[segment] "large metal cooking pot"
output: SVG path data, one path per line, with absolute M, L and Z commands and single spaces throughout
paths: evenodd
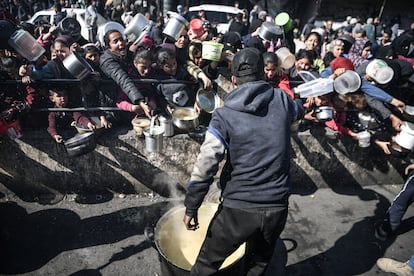
M 171 14 L 171 16 L 165 27 L 163 31 L 163 34 L 171 38 L 175 41 L 177 41 L 180 37 L 183 31 L 187 28 L 189 24 L 187 20 L 185 18 L 178 14 Z
M 199 118 L 198 120 L 199 115 L 193 108 L 187 107 L 179 107 L 174 110 L 172 114 L 173 120 L 174 125 L 180 129 L 185 130 L 191 130 L 198 126 L 199 124 Z
M 146 28 L 148 27 L 149 21 L 143 14 L 139 13 L 134 16 L 134 17 L 125 29 L 125 31 L 124 32 L 128 40 L 129 41 L 133 43 L 142 37 L 145 33 Z
M 88 132 L 90 133 L 78 134 L 77 134 L 73 137 L 65 141 L 64 142 L 65 147 L 67 152 L 69 156 L 78 156 L 89 152 L 95 149 L 96 145 L 94 133 L 92 132 Z
M 89 63 L 76 52 L 72 52 L 70 55 L 63 60 L 63 64 L 66 69 L 76 78 L 82 80 L 90 74 L 93 70 Z
M 263 22 L 258 32 L 258 36 L 263 39 L 269 41 L 275 41 L 279 38 L 282 38 L 283 36 L 283 31 L 281 28 L 281 27 L 275 25 L 269 22 Z
M 195 231 L 188 231 L 185 226 L 182 220 L 184 216 L 185 210 L 185 206 L 178 206 L 171 209 L 163 215 L 157 223 L 153 235 L 153 241 L 157 250 L 161 256 L 161 269 L 162 275 L 174 275 L 181 276 L 188 275 L 191 268 L 195 262 L 197 256 L 206 235 L 209 224 L 218 207 L 218 204 L 210 203 L 205 203 L 198 209 L 198 219 L 200 228 Z M 242 268 L 240 267 L 245 253 L 245 244 L 242 244 L 236 251 L 225 260 L 219 271 L 218 275 L 242 275 L 242 273 L 235 273 Z

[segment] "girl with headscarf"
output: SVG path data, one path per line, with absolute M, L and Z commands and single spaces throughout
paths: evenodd
M 359 38 L 355 40 L 355 41 L 352 45 L 348 54 L 349 59 L 351 60 L 354 66 L 354 68 L 358 68 L 361 64 L 365 62 L 369 59 L 371 52 L 371 46 L 372 44 L 368 38 L 364 37 L 363 38 Z

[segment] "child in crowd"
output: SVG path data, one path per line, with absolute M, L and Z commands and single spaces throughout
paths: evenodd
M 95 129 L 95 125 L 85 116 L 79 112 L 70 112 L 56 111 L 54 112 L 50 112 L 48 116 L 48 120 L 49 124 L 47 130 L 51 137 L 58 143 L 62 143 L 64 139 L 62 135 L 58 131 L 58 129 L 68 128 L 74 120 L 78 125 L 83 126 L 92 130 Z M 66 89 L 60 88 L 51 88 L 49 91 L 49 97 L 55 108 L 63 108 L 67 106 L 68 100 L 68 93 Z
M 296 97 L 290 87 L 289 79 L 286 73 L 280 68 L 279 63 L 279 58 L 275 53 L 271 52 L 267 52 L 263 54 L 264 66 L 265 77 L 267 81 L 273 84 L 275 88 L 279 88 L 286 92 L 293 100 Z
M 159 79 L 164 80 L 172 80 L 195 81 L 193 77 L 180 65 L 177 65 L 177 62 L 175 53 L 172 49 L 166 48 L 162 48 L 158 50 L 156 55 L 157 71 L 156 73 Z M 173 83 L 162 83 L 157 86 L 157 90 L 159 94 L 163 96 L 166 100 L 171 108 L 177 107 L 190 106 L 194 105 L 196 108 L 195 102 L 195 98 L 194 94 L 191 89 L 189 84 L 175 82 Z

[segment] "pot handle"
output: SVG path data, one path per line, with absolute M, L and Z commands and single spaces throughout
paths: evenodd
M 154 228 L 148 226 L 146 227 L 145 227 L 144 231 L 144 235 L 148 242 L 150 242 L 153 246 L 155 245 L 154 236 Z

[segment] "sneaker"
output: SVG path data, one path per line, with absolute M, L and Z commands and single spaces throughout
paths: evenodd
M 408 262 L 401 262 L 388 258 L 379 258 L 377 261 L 377 266 L 382 270 L 386 272 L 390 272 L 395 274 L 399 276 L 414 276 L 414 273 L 409 266 Z

